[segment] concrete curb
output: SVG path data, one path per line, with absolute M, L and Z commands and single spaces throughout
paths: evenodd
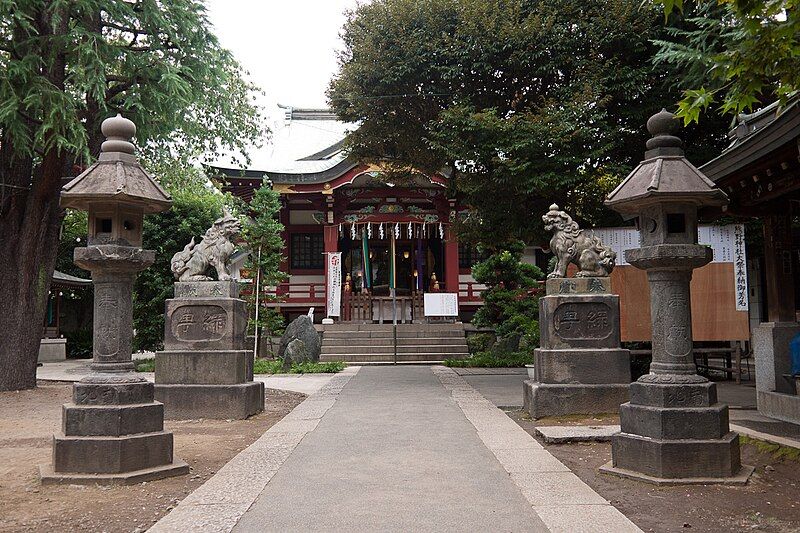
M 360 367 L 349 367 L 335 375 L 317 392 L 310 396 L 257 440 L 227 463 L 205 483 L 190 494 L 148 531 L 155 533 L 172 532 L 230 532 L 261 493 L 275 474 L 306 435 L 315 429 L 320 420 L 333 405 L 341 391 L 358 371 Z
M 757 431 L 737 424 L 729 423 L 730 431 L 734 431 L 745 436 L 770 443 L 793 448 L 800 449 L 800 441 L 784 437 L 777 436 Z
M 620 431 L 620 425 L 582 425 L 578 426 L 536 426 L 534 429 L 537 435 L 543 439 L 548 444 L 557 444 L 579 442 L 610 442 L 612 435 Z
M 479 393 L 465 380 L 451 369 L 437 365 L 432 370 L 466 417 L 475 428 L 484 445 L 491 451 L 549 530 L 553 532 L 575 533 L 640 532 L 639 528 L 601 496 L 582 481 L 512 420 Z

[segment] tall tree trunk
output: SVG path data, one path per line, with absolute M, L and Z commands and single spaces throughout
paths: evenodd
M 63 166 L 63 156 L 52 154 L 45 158 L 36 178 L 31 181 L 31 166 L 29 161 L 14 161 L 11 169 L 3 168 L 6 186 L 5 199 L 0 210 L 0 314 L 0 390 L 16 390 L 36 387 L 36 366 L 40 341 L 42 336 L 50 284 L 56 258 L 62 212 L 59 206 L 59 191 Z M 17 179 L 8 179 L 16 173 Z

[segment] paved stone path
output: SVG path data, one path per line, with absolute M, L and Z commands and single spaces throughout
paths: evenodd
M 510 531 L 618 532 L 639 531 L 632 523 L 539 445 L 534 439 L 453 371 L 443 367 L 353 367 L 338 375 L 222 469 L 150 530 L 156 533 L 166 531 Z

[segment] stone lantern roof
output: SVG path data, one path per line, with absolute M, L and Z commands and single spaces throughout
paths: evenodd
M 693 204 L 697 206 L 720 206 L 728 203 L 727 195 L 685 158 L 681 139 L 675 135 L 680 126 L 678 119 L 671 113 L 663 110 L 649 118 L 647 128 L 653 137 L 646 143 L 645 159 L 627 177 L 622 183 L 609 194 L 605 202 L 607 206 L 621 213 L 638 214 L 643 207 L 667 202 L 674 203 Z
M 137 131 L 134 123 L 118 114 L 103 121 L 100 129 L 106 138 L 101 147 L 99 160 L 63 187 L 61 194 L 61 206 L 87 210 L 89 206 L 119 204 L 142 208 L 144 213 L 153 213 L 168 209 L 172 201 L 170 196 L 141 166 L 134 154 L 134 146 L 131 140 Z

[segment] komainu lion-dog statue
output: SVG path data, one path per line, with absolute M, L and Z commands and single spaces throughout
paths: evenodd
M 575 277 L 608 277 L 614 268 L 617 254 L 608 246 L 603 245 L 598 237 L 586 234 L 566 212 L 559 210 L 558 205 L 552 204 L 548 212 L 542 218 L 546 230 L 554 232 L 553 236 L 550 242 L 550 248 L 557 258 L 557 263 L 553 271 L 549 274 L 547 278 L 562 278 L 567 277 L 567 267 L 571 262 L 580 268 Z
M 230 266 L 230 257 L 234 251 L 235 247 L 231 240 L 242 230 L 239 220 L 226 211 L 223 217 L 217 219 L 207 231 L 199 244 L 195 244 L 194 236 L 189 244 L 181 251 L 176 253 L 171 260 L 171 269 L 177 281 L 209 281 L 214 279 L 207 275 L 209 268 L 214 268 L 220 281 L 227 281 L 231 279 Z

